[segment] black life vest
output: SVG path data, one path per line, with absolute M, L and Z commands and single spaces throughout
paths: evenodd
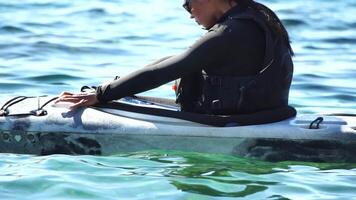
M 265 55 L 263 65 L 260 72 L 253 76 L 246 77 L 244 76 L 212 76 L 204 72 L 193 74 L 187 77 L 182 77 L 178 82 L 178 86 L 176 91 L 177 97 L 176 102 L 180 104 L 183 111 L 199 113 L 224 115 L 239 114 L 246 114 L 264 110 L 280 108 L 288 105 L 288 101 L 289 91 L 292 79 L 293 71 L 293 63 L 291 57 L 291 53 L 285 41 L 281 38 L 274 35 L 266 23 L 263 18 L 250 9 L 246 9 L 246 11 L 230 16 L 230 20 L 238 20 L 243 19 L 254 20 L 264 30 L 266 43 Z

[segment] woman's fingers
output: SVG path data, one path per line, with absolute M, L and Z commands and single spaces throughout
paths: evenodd
M 62 102 L 71 102 L 76 103 L 87 96 L 89 95 L 85 93 L 74 94 L 67 92 L 62 92 L 59 96 L 57 100 L 56 99 L 55 103 Z
M 56 102 L 71 102 L 75 103 L 81 100 L 81 98 L 77 97 L 62 97 L 58 98 Z
M 75 109 L 81 107 L 91 106 L 97 103 L 98 103 L 98 101 L 95 95 L 86 95 L 88 96 L 82 97 L 82 99 L 78 102 L 76 103 L 71 106 L 70 105 L 70 109 Z
M 63 92 L 55 102 L 56 103 L 63 102 L 72 103 L 72 106 L 71 104 L 70 109 L 74 109 L 85 106 L 90 106 L 95 104 L 98 103 L 97 97 L 96 97 L 95 93 L 86 93 L 72 94 L 67 92 Z
M 85 103 L 86 105 L 86 100 L 83 99 L 78 102 L 74 104 L 69 107 L 71 109 L 75 109 L 81 107 L 86 106 Z
M 72 93 L 67 92 L 63 92 L 58 96 L 57 101 L 56 99 L 54 103 L 59 103 L 57 102 L 63 101 L 64 98 L 67 98 L 73 95 Z

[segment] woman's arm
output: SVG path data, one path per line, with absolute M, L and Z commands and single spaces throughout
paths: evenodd
M 152 89 L 169 82 L 201 70 L 206 66 L 215 61 L 224 54 L 226 43 L 228 42 L 223 36 L 222 32 L 209 32 L 186 51 L 182 54 L 170 57 L 160 62 L 145 67 L 126 76 L 105 85 L 99 86 L 96 93 L 97 97 L 100 102 L 104 102 L 140 93 Z

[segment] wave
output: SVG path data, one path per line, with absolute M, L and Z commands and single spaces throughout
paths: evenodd
M 0 33 L 31 33 L 31 31 L 25 29 L 20 27 L 8 25 L 4 26 L 1 26 L 0 29 Z
M 327 86 L 315 83 L 311 83 L 310 82 L 306 83 L 296 83 L 292 85 L 292 89 L 294 89 L 302 91 L 310 91 L 327 92 L 338 90 L 338 89 L 332 86 Z
M 5 3 L 1 2 L 0 5 L 0 11 L 4 10 L 5 11 L 10 11 L 15 10 L 13 11 L 20 10 L 31 10 L 35 9 L 52 8 L 66 8 L 71 6 L 71 4 L 67 3 L 59 2 L 55 2 L 47 3 L 49 2 L 43 3 L 21 3 L 13 3 L 10 1 L 8 1 L 12 3 Z
M 304 26 L 308 24 L 305 22 L 306 21 L 295 19 L 283 19 L 282 22 L 285 26 Z
M 72 4 L 67 3 L 63 2 L 45 2 L 41 3 L 37 2 L 39 3 L 30 3 L 24 4 L 23 8 L 33 9 L 36 8 L 34 9 L 40 8 L 38 9 L 49 8 L 66 8 L 71 6 Z
M 0 73 L 0 78 L 6 78 L 15 77 L 15 75 L 10 73 Z M 1 68 L 1 67 L 0 66 L 0 68 Z
M 354 23 L 349 23 L 348 27 L 349 26 L 351 28 L 356 28 L 356 22 L 352 22 Z
M 314 81 L 324 79 L 328 79 L 329 77 L 322 75 L 320 75 L 308 73 L 309 74 L 301 74 L 297 76 L 294 76 L 293 82 L 294 81 L 298 82 L 303 81 L 308 81 L 312 80 Z
M 75 47 L 63 44 L 53 43 L 48 42 L 44 41 L 40 41 L 30 45 L 37 51 L 47 52 L 50 51 L 58 51 L 70 54 L 107 54 L 111 55 L 124 54 L 129 54 L 131 53 L 125 50 L 112 48 L 107 48 L 101 47 L 103 48 L 95 47 L 84 47 L 86 46 Z
M 8 52 L 4 53 L 0 53 L 0 56 L 3 58 L 11 60 L 11 59 L 26 58 L 31 57 L 31 55 L 27 53 L 23 53 L 11 52 Z
M 333 94 L 335 95 L 330 95 L 325 98 L 332 99 L 337 99 L 339 101 L 356 102 L 356 96 L 351 94 Z
M 69 24 L 64 22 L 62 22 L 56 21 L 58 22 L 44 23 L 28 22 L 21 23 L 22 25 L 31 27 L 40 28 L 44 27 L 45 28 L 49 27 L 52 28 L 52 27 L 55 28 L 64 28 L 69 26 Z
M 341 37 L 337 38 L 333 38 L 321 40 L 328 43 L 343 44 L 356 44 L 356 38 L 350 38 Z
M 97 16 L 101 16 L 106 15 L 109 13 L 105 10 L 107 9 L 101 8 L 91 8 L 91 9 L 76 11 L 69 14 L 67 15 L 84 15 Z
M 25 78 L 25 80 L 33 81 L 38 82 L 42 82 L 51 83 L 60 81 L 77 80 L 85 79 L 85 78 L 77 76 L 70 75 L 64 74 L 52 74 L 48 75 L 45 75 L 33 76 Z
M 37 87 L 36 85 L 23 83 L 1 83 L 0 81 L 0 91 L 7 91 L 27 88 L 32 88 Z

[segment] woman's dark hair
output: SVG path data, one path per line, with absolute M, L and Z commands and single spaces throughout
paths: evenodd
M 264 5 L 253 0 L 231 0 L 243 6 L 249 7 L 261 14 L 264 18 L 266 22 L 271 29 L 273 33 L 283 38 L 287 44 L 290 51 L 293 56 L 294 54 L 292 48 L 290 44 L 290 40 L 289 35 L 286 29 L 279 18 L 278 17 L 273 11 Z

